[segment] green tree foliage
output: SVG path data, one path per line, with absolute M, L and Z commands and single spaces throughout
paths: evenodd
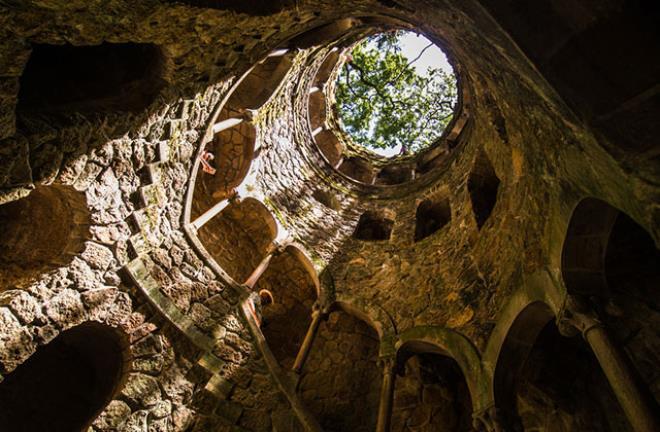
M 426 75 L 417 74 L 414 64 L 431 45 L 426 46 L 415 58 L 409 60 L 401 52 L 399 40 L 403 32 L 399 31 L 374 35 L 360 42 L 355 46 L 338 79 L 336 95 L 340 116 L 345 128 L 356 144 L 373 149 L 393 149 L 400 145 L 402 154 L 417 152 L 433 144 L 442 133 L 452 117 L 457 97 L 455 76 L 440 69 L 429 68 Z

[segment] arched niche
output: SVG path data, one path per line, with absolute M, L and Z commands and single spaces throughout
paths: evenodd
M 554 321 L 550 320 L 539 332 L 514 380 L 513 385 L 504 391 L 515 392 L 515 407 L 518 425 L 521 430 L 548 430 L 548 425 L 552 425 L 552 430 L 559 432 L 586 431 L 628 431 L 632 430 L 596 358 L 590 348 L 580 336 L 569 338 L 561 335 Z
M 97 113 L 116 112 L 138 112 L 150 105 L 165 84 L 165 57 L 160 47 L 153 44 L 123 43 L 103 43 L 99 45 L 87 46 L 37 44 L 32 47 L 32 52 L 20 81 L 20 87 L 17 109 L 19 113 L 51 113 L 74 112 L 86 115 Z
M 324 126 L 326 118 L 326 101 L 324 93 L 322 90 L 318 89 L 309 95 L 308 109 L 309 111 L 309 121 L 311 129 L 315 130 L 320 127 Z
M 353 234 L 353 238 L 365 241 L 385 241 L 390 239 L 392 230 L 394 223 L 394 218 L 384 213 L 373 211 L 367 211 L 360 216 L 357 225 Z
M 660 376 L 657 366 L 657 360 L 660 353 L 654 344 L 657 339 L 657 324 L 660 320 L 660 251 L 648 232 L 627 215 L 604 201 L 593 198 L 587 198 L 578 203 L 571 217 L 562 251 L 562 276 L 568 293 L 589 298 L 592 304 L 615 338 L 629 356 L 635 368 L 656 400 L 655 407 L 660 399 L 660 388 L 656 385 Z
M 323 130 L 314 136 L 314 141 L 321 152 L 332 166 L 335 167 L 340 163 L 342 157 L 343 147 L 332 130 Z
M 330 52 L 326 57 L 320 67 L 315 77 L 314 82 L 315 86 L 321 87 L 327 82 L 339 59 L 340 53 L 339 49 L 335 49 Z
M 311 320 L 312 307 L 318 296 L 318 282 L 315 276 L 314 271 L 302 256 L 302 251 L 290 245 L 284 252 L 275 256 L 270 262 L 268 268 L 259 280 L 255 288 L 256 292 L 266 289 L 272 294 L 274 300 L 272 304 L 267 305 L 262 308 L 262 317 L 261 330 L 273 354 L 283 368 L 287 370 L 292 367 Z
M 295 51 L 283 51 L 275 52 L 256 64 L 253 68 L 242 80 L 227 102 L 226 106 L 230 111 L 243 112 L 246 110 L 256 110 L 262 106 L 267 102 L 277 89 L 289 70 L 296 55 Z
M 211 153 L 214 158 L 207 163 L 216 171 L 212 173 L 204 171 L 201 166 L 197 175 L 193 197 L 192 215 L 193 219 L 199 216 L 218 202 L 229 197 L 234 189 L 240 185 L 248 173 L 255 153 L 256 130 L 252 122 L 243 121 L 238 124 L 215 133 L 212 140 L 206 144 L 205 150 Z M 225 107 L 219 117 L 224 119 L 229 118 L 230 112 Z
M 412 168 L 407 165 L 390 165 L 382 168 L 378 173 L 375 180 L 375 184 L 382 185 L 395 185 L 404 183 L 410 181 L 412 178 Z
M 84 194 L 68 186 L 52 185 L 38 187 L 26 197 L 0 206 L 0 291 L 24 287 L 37 278 L 40 274 L 68 264 L 72 259 L 84 249 L 84 242 L 89 236 L 89 215 Z
M 500 348 L 493 376 L 493 395 L 495 404 L 507 423 L 512 424 L 518 422 L 517 407 L 517 388 L 519 376 L 532 348 L 540 333 L 555 317 L 549 306 L 542 302 L 536 301 L 525 306 L 518 314 L 513 321 Z
M 321 323 L 319 330 L 302 373 L 299 386 L 299 392 L 303 401 L 318 420 L 323 430 L 330 432 L 350 431 L 355 432 L 371 432 L 375 430 L 381 381 L 381 371 L 377 364 L 378 359 L 379 339 L 376 330 L 363 321 L 341 309 L 337 310 L 329 315 L 328 320 Z
M 21 365 L 6 376 L 0 384 L 0 430 L 16 432 L 73 431 L 86 430 L 94 419 L 118 392 L 123 384 L 125 372 L 127 340 L 115 329 L 96 322 L 86 322 L 63 332 L 46 345 L 41 347 Z
M 362 183 L 371 184 L 374 179 L 374 169 L 368 161 L 364 159 L 356 157 L 350 157 L 343 160 L 338 169 L 340 172 L 353 179 Z
M 415 233 L 414 238 L 415 242 L 422 240 L 441 229 L 451 221 L 451 211 L 448 198 L 443 196 L 436 196 L 421 201 L 417 207 L 415 219 Z
M 471 200 L 474 217 L 478 228 L 481 229 L 491 215 L 496 203 L 500 181 L 488 157 L 484 151 L 480 151 L 475 159 L 473 166 L 469 175 L 467 185 Z
M 459 364 L 441 347 L 422 341 L 411 341 L 403 344 L 398 350 L 397 361 L 402 373 L 396 380 L 392 418 L 392 432 L 416 430 L 425 431 L 472 431 L 472 400 L 466 378 Z
M 197 234 L 199 239 L 206 249 L 215 260 L 227 273 L 232 278 L 239 283 L 245 282 L 252 272 L 266 255 L 277 235 L 277 224 L 268 210 L 261 202 L 252 198 L 246 198 L 236 202 L 232 202 L 223 210 L 199 229 Z
M 499 349 L 493 377 L 493 395 L 499 418 L 507 427 L 516 430 L 545 430 L 549 424 L 558 432 L 581 430 L 629 430 L 626 419 L 596 358 L 583 338 L 579 336 L 570 338 L 561 335 L 555 323 L 554 313 L 546 303 L 536 300 L 523 305 L 511 323 Z

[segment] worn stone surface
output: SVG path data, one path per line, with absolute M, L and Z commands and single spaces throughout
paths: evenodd
M 498 354 L 518 339 L 507 337 L 510 324 L 528 302 L 544 302 L 559 315 L 567 292 L 562 280 L 563 245 L 573 210 L 582 197 L 597 197 L 629 216 L 655 241 L 660 232 L 657 156 L 654 63 L 653 36 L 640 37 L 651 14 L 608 0 L 596 9 L 546 2 L 518 11 L 500 1 L 324 1 L 276 2 L 265 12 L 251 4 L 212 8 L 198 2 L 48 1 L 0 5 L 0 346 L 0 372 L 6 376 L 67 329 L 92 321 L 122 334 L 126 367 L 91 429 L 101 431 L 303 430 L 308 413 L 329 430 L 373 430 L 381 377 L 376 357 L 395 354 L 397 338 L 421 326 L 433 326 L 462 339 L 464 356 L 456 355 L 455 339 L 423 341 L 466 365 L 476 411 L 499 402 Z M 458 136 L 448 135 L 438 159 L 415 161 L 418 176 L 394 185 L 357 183 L 376 173 L 334 168 L 340 157 L 361 157 L 372 170 L 383 170 L 387 163 L 341 147 L 347 144 L 332 115 L 333 40 L 361 21 L 336 19 L 368 15 L 402 19 L 446 45 L 460 74 L 467 124 Z M 146 76 L 162 85 L 157 96 L 136 81 L 114 92 L 144 100 L 137 111 L 93 97 L 48 112 L 26 100 L 26 66 L 36 45 L 77 47 L 102 44 L 154 44 L 157 61 L 146 65 Z M 606 287 L 590 300 L 657 399 L 659 393 L 657 263 L 636 267 L 658 249 L 642 253 L 612 240 L 610 247 L 620 252 L 605 260 Z M 573 382 L 556 379 L 576 364 L 545 368 L 556 354 L 540 341 L 515 400 L 517 415 L 529 430 L 587 430 L 607 427 L 595 420 L 594 412 L 606 412 L 610 430 L 627 428 L 601 378 L 580 382 L 579 400 L 600 399 L 600 404 L 578 403 L 538 376 L 540 370 L 565 388 Z M 397 385 L 395 430 L 464 429 L 463 394 L 413 371 Z M 294 243 L 306 260 L 284 253 L 274 257 L 255 288 L 272 291 L 276 303 L 245 312 L 242 284 L 274 245 L 275 240 Z M 325 312 L 338 307 L 358 318 L 334 311 L 320 329 L 297 393 L 282 368 L 290 368 L 308 325 L 314 301 Z M 415 242 L 418 203 L 437 195 L 446 199 L 450 221 L 427 237 Z M 392 221 L 389 240 L 371 241 L 354 238 L 354 230 L 365 211 Z M 235 187 L 240 195 L 199 231 L 186 226 L 215 203 L 230 197 Z M 80 82 L 65 81 L 66 88 L 94 92 L 113 85 L 88 72 Z M 600 42 L 624 29 L 614 45 L 630 47 L 616 55 L 601 56 Z M 207 133 L 212 122 L 241 116 L 243 124 L 218 134 Z M 195 169 L 201 149 L 213 152 L 214 176 Z M 291 52 L 259 62 L 270 50 L 291 45 Z M 252 65 L 254 69 L 230 96 L 228 91 Z M 330 82 L 309 99 L 310 87 Z M 610 67 L 621 56 L 630 68 Z M 94 67 L 83 55 L 78 70 Z M 330 128 L 313 138 L 312 131 L 321 126 Z M 315 273 L 322 282 L 316 294 Z

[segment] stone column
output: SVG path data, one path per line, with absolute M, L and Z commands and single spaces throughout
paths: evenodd
M 395 370 L 396 362 L 395 357 L 389 357 L 385 358 L 381 358 L 381 362 L 383 367 L 383 379 L 381 388 L 380 399 L 377 423 L 376 432 L 390 432 L 391 428 L 391 420 L 395 385 L 396 369 Z
M 605 328 L 591 309 L 585 303 L 574 297 L 569 297 L 564 310 L 558 318 L 558 324 L 562 334 L 571 334 L 571 327 L 580 332 L 592 349 L 616 396 L 635 432 L 649 432 L 660 431 L 660 424 L 650 402 L 640 388 L 627 358 L 610 338 Z
M 266 251 L 266 255 L 258 265 L 253 271 L 244 283 L 249 289 L 253 289 L 256 285 L 259 279 L 265 272 L 268 268 L 270 262 L 275 255 L 281 251 L 277 244 L 273 242 Z
M 312 311 L 312 319 L 302 344 L 296 358 L 292 369 L 296 374 L 300 374 L 308 356 L 319 328 L 320 323 L 325 315 L 317 308 Z

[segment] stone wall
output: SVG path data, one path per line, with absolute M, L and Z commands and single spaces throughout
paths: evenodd
M 381 375 L 375 359 L 405 331 L 426 324 L 461 333 L 483 357 L 499 353 L 500 332 L 520 296 L 543 298 L 555 313 L 561 310 L 566 292 L 561 279 L 562 245 L 572 211 L 581 198 L 592 195 L 613 205 L 658 239 L 657 174 L 646 165 L 643 174 L 629 169 L 632 160 L 613 151 L 580 120 L 477 1 L 306 1 L 274 8 L 275 16 L 242 13 L 242 8 L 207 8 L 154 0 L 137 4 L 116 0 L 102 3 L 49 1 L 0 6 L 0 215 L 3 252 L 0 261 L 0 374 L 8 375 L 61 332 L 91 320 L 118 330 L 128 339 L 126 380 L 91 428 L 98 431 L 296 430 L 310 426 L 303 400 L 327 430 L 369 430 L 375 422 Z M 456 61 L 470 116 L 451 153 L 420 179 L 396 185 L 362 185 L 336 171 L 318 151 L 308 119 L 318 123 L 327 117 L 307 110 L 332 109 L 330 100 L 309 104 L 309 91 L 331 46 L 321 33 L 298 34 L 343 17 L 377 14 L 404 19 L 449 47 Z M 194 217 L 223 197 L 194 170 L 213 116 L 237 79 L 271 50 L 290 44 L 293 50 L 283 61 L 270 59 L 233 103 L 256 103 L 252 121 L 260 149 L 253 162 L 255 181 L 248 186 L 253 205 L 265 206 L 291 240 L 297 241 L 323 275 L 322 300 L 353 299 L 350 310 L 370 319 L 380 335 L 359 319 L 336 312 L 322 325 L 296 395 L 291 381 L 271 360 L 274 352 L 285 368 L 291 363 L 293 343 L 282 353 L 267 346 L 289 330 L 297 341 L 307 327 L 311 296 L 281 294 L 282 305 L 297 312 L 289 324 L 269 336 L 277 309 L 264 312 L 266 341 L 248 310 L 251 300 L 240 286 L 266 253 L 275 236 L 261 209 L 233 204 L 192 235 L 185 209 L 192 207 Z M 20 93 L 30 95 L 30 80 L 20 81 L 34 45 L 69 45 L 82 66 L 86 55 L 74 47 L 101 44 L 153 44 L 160 54 L 157 92 L 145 92 L 140 111 L 109 103 L 111 110 L 97 110 L 100 102 L 48 113 L 18 109 Z M 631 287 L 613 295 L 632 318 L 606 317 L 657 396 L 657 346 L 653 326 L 658 314 L 644 302 L 651 282 L 629 279 Z M 616 431 L 621 419 L 606 399 L 603 407 L 582 406 L 576 411 L 553 407 L 564 399 L 530 377 L 517 408 L 527 428 L 547 429 L 556 417 L 566 430 L 595 421 L 588 412 L 611 411 L 610 428 Z M 450 221 L 429 236 L 415 242 L 416 214 L 420 201 L 446 195 Z M 260 284 L 278 294 L 290 283 L 301 290 L 311 284 L 296 266 L 275 258 Z M 391 215 L 393 226 L 389 240 L 365 241 L 352 237 L 361 215 L 367 212 Z M 234 187 L 223 175 L 242 169 L 248 157 L 235 128 L 225 138 L 236 144 L 229 152 L 215 149 L 222 188 Z M 436 402 L 427 405 L 422 392 L 421 403 L 397 418 L 404 424 L 432 424 Z M 537 374 L 550 356 L 543 352 L 531 367 Z M 479 397 L 488 398 L 490 381 L 479 382 Z M 195 197 L 189 186 L 194 175 L 203 193 Z M 442 425 L 464 424 L 447 413 Z M 539 274 L 552 282 L 538 289 Z M 399 393 L 413 385 L 403 378 Z M 498 360 L 486 357 L 484 369 Z

